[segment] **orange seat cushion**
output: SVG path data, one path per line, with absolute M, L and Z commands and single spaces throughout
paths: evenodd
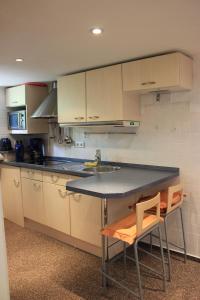
M 164 190 L 160 192 L 160 209 L 161 213 L 165 213 L 167 209 L 168 201 L 168 191 L 166 190 Z M 172 205 L 172 206 L 177 204 L 177 203 L 181 201 L 181 196 L 182 196 L 181 192 L 176 192 L 173 194 Z M 148 200 L 156 196 L 154 195 L 149 195 L 151 196 L 144 197 L 139 200 L 139 202 L 147 201 Z M 151 211 L 155 211 L 156 208 L 152 208 Z
M 102 229 L 101 234 L 102 234 L 106 236 L 116 238 L 129 244 L 133 244 L 134 241 L 137 236 L 136 219 L 136 213 L 134 210 L 132 213 L 120 220 Z M 143 229 L 147 228 L 150 224 L 157 220 L 157 217 L 154 215 L 145 214 L 143 221 Z

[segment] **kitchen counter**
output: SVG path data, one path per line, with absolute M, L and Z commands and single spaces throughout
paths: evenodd
M 94 176 L 87 178 L 83 180 L 76 180 L 72 182 L 67 183 L 66 189 L 77 193 L 86 194 L 97 197 L 102 198 L 107 198 L 126 197 L 132 193 L 145 191 L 147 189 L 168 181 L 169 180 L 179 176 L 179 169 L 173 168 L 170 170 L 162 169 L 162 167 L 158 168 L 147 166 L 141 166 L 141 167 L 133 165 L 129 167 L 124 167 L 122 166 L 120 170 L 110 173 L 98 174 Z
M 28 163 L 8 162 L 3 162 L 0 164 L 19 167 L 28 168 L 50 172 L 54 172 L 84 177 L 84 179 L 77 180 L 67 183 L 66 189 L 78 193 L 85 194 L 101 198 L 108 198 L 125 197 L 132 193 L 145 191 L 147 189 L 168 181 L 179 176 L 179 168 L 145 165 L 110 162 L 103 162 L 104 164 L 108 164 L 120 166 L 120 170 L 109 173 L 94 174 L 88 173 L 83 170 L 85 167 L 82 160 L 67 158 L 59 162 L 51 165 L 37 165 Z

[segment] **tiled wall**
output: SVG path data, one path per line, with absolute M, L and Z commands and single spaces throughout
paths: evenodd
M 180 167 L 181 173 L 181 180 L 188 195 L 184 205 L 184 216 L 185 222 L 188 253 L 195 256 L 200 257 L 200 55 L 194 56 L 194 86 L 192 91 L 168 94 L 161 96 L 160 102 L 157 102 L 155 95 L 149 94 L 141 97 L 141 106 L 142 120 L 140 129 L 136 135 L 91 135 L 85 138 L 83 129 L 77 129 L 73 130 L 73 138 L 76 140 L 84 140 L 86 145 L 85 149 L 79 149 L 67 146 L 60 145 L 52 140 L 50 144 L 49 151 L 51 155 L 72 157 L 93 158 L 95 153 L 95 149 L 100 148 L 102 151 L 102 159 L 107 160 L 159 165 L 174 166 Z M 179 222 L 179 218 L 174 217 L 170 222 L 170 236 L 173 241 L 179 240 L 179 233 L 180 227 Z

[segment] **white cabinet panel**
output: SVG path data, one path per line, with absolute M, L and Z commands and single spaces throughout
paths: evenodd
M 91 196 L 80 194 L 75 194 L 70 196 L 70 203 L 71 225 L 71 234 L 72 236 L 89 243 L 97 246 L 101 246 L 101 236 L 100 232 L 101 228 L 101 199 L 96 198 Z
M 86 104 L 85 77 L 85 73 L 77 73 L 79 74 L 70 75 L 62 77 L 58 79 L 58 121 L 59 123 L 78 122 L 82 122 L 86 121 Z
M 70 233 L 70 222 L 69 201 L 69 197 L 67 194 L 66 188 L 61 186 L 49 183 L 44 182 L 43 185 L 44 198 L 45 208 L 46 225 L 57 230 L 67 234 L 69 235 Z
M 1 169 L 1 181 L 2 195 L 4 211 L 4 217 L 13 222 L 21 226 L 24 226 L 23 208 L 22 201 L 21 185 L 20 170 L 19 168 L 11 167 L 4 167 L 2 168 Z

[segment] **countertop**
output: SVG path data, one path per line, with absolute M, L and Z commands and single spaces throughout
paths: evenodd
M 83 164 L 84 160 L 65 158 L 58 164 L 49 166 L 41 165 L 36 165 L 28 163 L 8 162 L 3 162 L 0 164 L 19 167 L 35 169 L 44 171 L 61 173 L 83 177 L 86 177 L 66 183 L 66 190 L 89 195 L 101 198 L 109 198 L 124 197 L 135 192 L 140 192 L 159 184 L 179 176 L 179 168 L 158 166 L 111 162 L 103 162 L 104 164 L 108 164 L 120 166 L 120 170 L 115 171 L 111 173 L 95 174 L 86 173 L 83 169 L 85 168 Z

